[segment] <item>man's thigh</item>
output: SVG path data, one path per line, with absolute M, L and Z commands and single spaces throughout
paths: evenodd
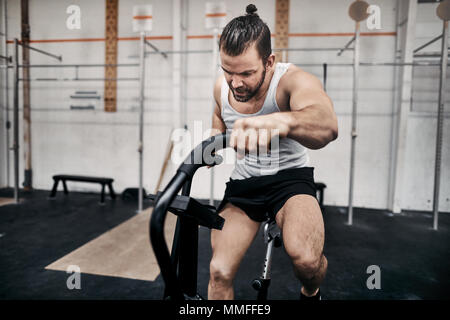
M 213 257 L 211 258 L 217 263 L 226 266 L 233 275 L 234 275 L 245 253 L 253 241 L 260 227 L 260 223 L 250 219 L 243 210 L 229 203 L 227 203 L 219 215 L 226 219 L 222 230 L 218 230 L 212 229 L 211 234 L 211 241 Z
M 276 221 L 282 232 L 284 245 L 287 252 L 291 257 L 299 255 L 304 257 L 298 257 L 300 258 L 312 259 L 317 258 L 322 254 L 324 243 L 324 224 L 321 209 L 316 199 L 309 195 L 300 194 L 290 197 L 276 215 Z

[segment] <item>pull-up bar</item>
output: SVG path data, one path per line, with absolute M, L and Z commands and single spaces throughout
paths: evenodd
M 361 62 L 360 61 L 359 66 L 369 67 L 374 66 L 441 66 L 441 62 L 423 61 L 417 61 L 415 62 L 408 63 L 390 62 Z M 352 67 L 355 65 L 352 63 L 297 63 L 296 66 L 303 67 L 307 66 L 310 67 L 321 67 L 325 64 L 327 64 L 327 66 L 336 67 Z
M 132 63 L 123 63 L 121 64 L 38 64 L 22 65 L 18 65 L 19 68 L 70 68 L 75 67 L 73 68 L 84 67 L 138 67 L 139 65 L 140 64 Z
M 14 62 L 13 66 L 14 70 L 14 93 L 13 91 L 14 99 L 13 97 L 14 105 L 13 119 L 14 127 L 14 136 L 13 145 L 11 149 L 14 153 L 14 178 L 15 182 L 14 189 L 14 194 L 15 204 L 19 203 L 19 81 L 21 80 L 19 77 L 19 51 L 18 47 L 19 45 L 23 47 L 37 52 L 51 57 L 60 61 L 62 61 L 62 56 L 55 55 L 39 49 L 26 45 L 22 43 L 16 38 L 14 40 Z
M 171 54 L 208 54 L 213 53 L 213 50 L 209 49 L 205 50 L 192 50 L 162 51 L 151 52 L 147 51 L 146 50 L 145 54 L 160 54 L 166 57 L 166 55 Z M 282 51 L 309 51 L 307 52 L 314 51 L 337 51 L 341 50 L 343 51 L 345 50 L 350 51 L 354 49 L 352 48 L 344 48 L 346 49 L 340 48 L 275 48 L 271 50 L 275 52 Z M 130 58 L 136 58 L 139 56 L 135 55 L 131 55 L 127 57 Z M 146 42 L 146 44 L 150 44 Z

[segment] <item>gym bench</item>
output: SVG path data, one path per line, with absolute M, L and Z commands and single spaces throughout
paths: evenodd
M 316 182 L 315 184 L 318 194 L 318 200 L 321 208 L 323 207 L 324 193 L 324 189 L 326 188 L 326 184 L 325 184 L 321 182 Z
M 53 175 L 54 184 L 49 198 L 55 198 L 59 181 L 62 181 L 63 186 L 64 190 L 64 194 L 68 195 L 68 191 L 66 181 L 86 182 L 91 183 L 99 183 L 102 185 L 101 194 L 101 204 L 104 204 L 105 192 L 105 185 L 108 185 L 109 190 L 111 198 L 114 199 L 116 198 L 112 185 L 114 179 L 110 178 L 96 177 L 85 176 L 65 175 Z

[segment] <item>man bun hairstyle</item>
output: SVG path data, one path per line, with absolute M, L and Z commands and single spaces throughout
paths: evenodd
M 257 7 L 253 4 L 249 4 L 246 8 L 246 14 L 232 19 L 225 27 L 221 35 L 219 43 L 219 49 L 224 51 L 228 55 L 233 56 L 237 56 L 243 53 L 248 47 L 254 43 L 256 44 L 256 48 L 264 63 L 265 63 L 272 52 L 271 45 L 271 36 L 270 31 L 266 23 L 262 21 L 257 13 Z
M 246 9 L 246 13 L 249 14 L 254 14 L 257 10 L 256 6 L 253 4 L 251 4 L 247 6 Z

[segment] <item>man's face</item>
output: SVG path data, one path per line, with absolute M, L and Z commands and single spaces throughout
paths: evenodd
M 238 56 L 229 56 L 221 50 L 220 52 L 222 67 L 225 78 L 231 90 L 236 101 L 242 102 L 246 102 L 256 95 L 264 81 L 266 72 L 266 67 L 263 62 L 257 51 L 254 43 Z

